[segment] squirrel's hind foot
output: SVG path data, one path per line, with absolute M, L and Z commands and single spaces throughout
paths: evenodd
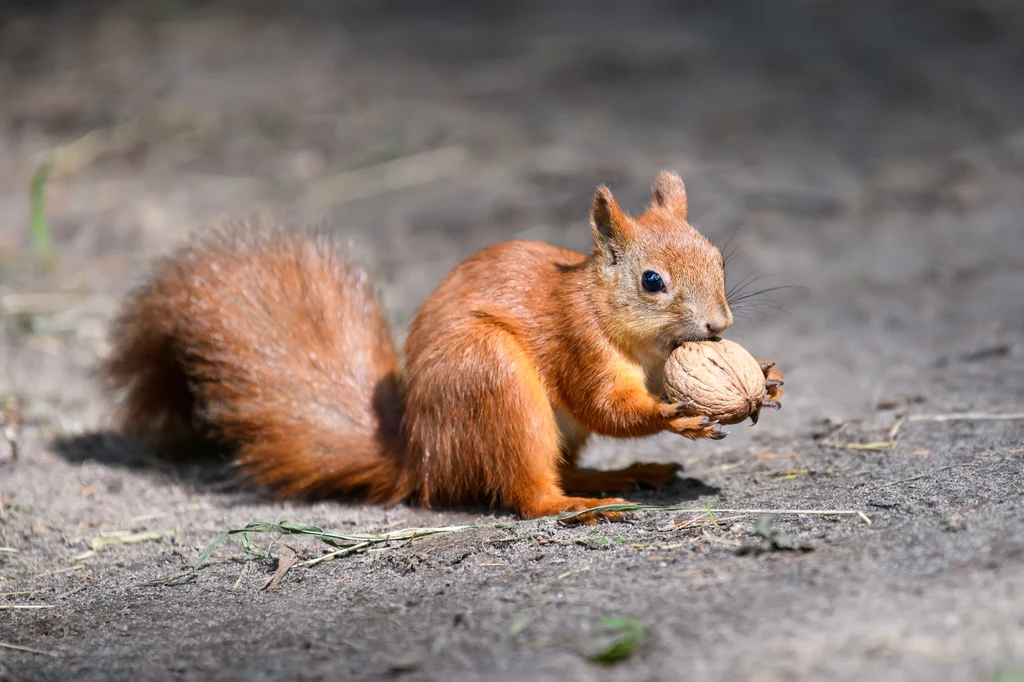
M 595 498 L 569 497 L 564 495 L 556 497 L 552 496 L 538 501 L 527 509 L 518 511 L 522 518 L 536 518 L 548 516 L 556 516 L 563 513 L 582 511 L 608 505 L 624 505 L 633 504 L 628 501 L 620 498 Z M 593 525 L 599 521 L 620 522 L 624 520 L 625 512 L 609 511 L 600 511 L 581 514 L 561 520 L 563 524 L 582 524 Z

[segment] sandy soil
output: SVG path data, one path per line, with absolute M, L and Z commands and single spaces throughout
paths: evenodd
M 4 319 L 0 382 L 7 417 L 21 415 L 17 458 L 0 442 L 0 680 L 464 679 L 469 680 L 1020 680 L 1024 656 L 1024 418 L 933 420 L 934 415 L 1024 413 L 1024 12 L 1012 3 L 749 2 L 619 4 L 449 3 L 445 5 L 291 2 L 286 10 L 210 4 L 186 12 L 169 3 L 58 3 L 45 15 L 0 9 L 0 281 Z M 295 520 L 346 533 L 511 520 L 505 513 L 273 502 L 259 492 L 231 486 L 222 466 L 167 467 L 107 430 L 107 406 L 93 376 L 119 296 L 145 273 L 146 264 L 207 220 L 268 210 L 284 218 L 325 221 L 354 243 L 379 281 L 399 335 L 422 298 L 454 264 L 488 243 L 521 237 L 588 249 L 587 210 L 595 185 L 608 182 L 627 209 L 639 210 L 659 169 L 677 169 L 688 183 L 693 221 L 720 244 L 737 232 L 742 244 L 729 278 L 765 273 L 764 285 L 798 284 L 737 325 L 729 336 L 778 363 L 787 375 L 786 407 L 716 443 L 689 443 L 675 437 L 594 444 L 586 464 L 607 468 L 639 459 L 683 462 L 686 471 L 666 490 L 633 494 L 634 501 L 722 508 L 861 510 L 870 518 L 779 514 L 773 524 L 800 549 L 759 552 L 756 519 L 660 512 L 592 528 L 563 528 L 550 521 L 447 535 L 290 570 L 275 591 L 263 589 L 289 546 L 304 561 L 323 555 L 325 545 L 293 538 L 253 537 L 268 558 L 247 556 L 235 540 L 221 547 L 195 580 L 178 585 L 146 584 L 190 565 L 220 532 L 254 521 Z M 59 147 L 45 199 L 58 265 L 44 274 L 33 256 L 27 187 L 43 153 Z M 644 622 L 648 638 L 625 662 L 603 667 L 585 658 L 605 641 L 597 625 L 612 615 Z M 896 447 L 879 451 L 828 445 L 879 441 L 907 414 Z M 157 534 L 156 539 L 90 548 L 116 532 Z

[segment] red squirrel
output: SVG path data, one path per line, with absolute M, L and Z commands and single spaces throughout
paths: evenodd
M 101 370 L 109 389 L 120 396 L 120 413 L 126 431 L 153 439 L 165 455 L 198 439 L 237 447 L 236 463 L 250 479 L 285 498 L 347 495 L 370 502 L 395 503 L 405 500 L 426 506 L 489 503 L 529 519 L 626 501 L 568 494 L 625 493 L 640 484 L 658 487 L 674 478 L 678 464 L 641 463 L 616 471 L 578 470 L 579 453 L 592 433 L 627 439 L 669 431 L 691 439 L 725 437 L 716 421 L 683 415 L 683 407 L 660 399 L 664 360 L 680 342 L 714 337 L 732 325 L 721 252 L 687 222 L 687 191 L 678 175 L 665 171 L 657 177 L 649 207 L 636 218 L 624 213 L 607 187 L 598 187 L 589 217 L 595 245 L 589 256 L 535 241 L 513 241 L 490 246 L 458 265 L 419 308 L 409 330 L 402 364 L 369 274 L 342 254 L 327 236 L 283 228 L 265 229 L 237 224 L 209 232 L 156 264 L 149 279 L 128 296 L 112 330 L 113 349 Z M 763 362 L 770 400 L 782 398 L 781 375 Z M 621 519 L 619 512 L 577 516 L 583 522 Z

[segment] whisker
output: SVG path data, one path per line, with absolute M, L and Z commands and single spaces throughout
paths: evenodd
M 724 254 L 726 252 L 733 239 L 743 230 L 744 226 L 742 223 L 736 229 L 732 231 L 725 243 L 721 248 L 721 250 Z
M 769 274 L 763 274 L 755 272 L 744 277 L 741 281 L 730 288 L 727 293 L 727 298 L 728 298 L 742 292 L 747 287 L 760 280 L 772 276 Z
M 739 309 L 761 305 L 776 306 L 781 304 L 779 302 L 767 297 L 751 296 L 730 303 L 730 307 Z
M 783 311 L 789 313 L 793 313 L 790 309 L 774 302 L 768 301 L 757 303 L 751 303 L 735 306 L 730 306 L 730 309 L 735 313 L 739 311 L 745 311 L 759 308 L 764 309 L 769 309 Z
M 760 311 L 735 311 L 734 316 L 737 321 L 742 320 L 748 321 L 752 321 L 753 319 L 749 313 Z
M 737 317 L 738 324 L 735 327 L 742 337 L 744 327 L 749 326 L 754 327 L 763 325 L 772 320 L 777 319 L 761 311 L 742 311 Z M 747 313 L 754 313 L 757 317 L 752 317 Z
M 730 305 L 734 302 L 738 303 L 745 300 L 761 295 L 777 291 L 798 288 L 794 285 L 780 285 L 778 286 L 770 287 L 753 292 L 747 293 L 737 297 L 734 299 L 729 301 Z
M 730 250 L 728 248 L 731 241 L 743 228 L 742 224 L 730 237 L 723 248 L 723 265 L 726 266 L 731 262 L 750 238 L 749 236 L 745 237 Z

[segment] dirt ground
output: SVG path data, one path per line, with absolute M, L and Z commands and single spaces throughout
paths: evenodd
M 730 3 L 286 3 L 287 7 L 198 3 L 52 3 L 47 11 L 0 9 L 0 304 L 4 314 L 0 383 L 8 426 L 0 450 L 0 680 L 825 680 L 1020 681 L 1024 669 L 1024 9 L 1014 3 L 748 2 Z M 757 516 L 649 511 L 622 523 L 569 529 L 547 521 L 460 532 L 290 569 L 276 589 L 263 589 L 289 546 L 305 561 L 325 554 L 325 544 L 289 537 L 253 536 L 268 558 L 246 555 L 235 539 L 222 546 L 195 579 L 176 585 L 148 583 L 190 566 L 220 532 L 256 521 L 296 520 L 343 534 L 513 520 L 506 512 L 393 509 L 339 502 L 281 504 L 234 484 L 223 466 L 168 467 L 106 429 L 108 406 L 93 377 L 119 297 L 145 273 L 146 265 L 206 221 L 257 212 L 328 223 L 353 243 L 377 278 L 399 335 L 420 301 L 454 264 L 486 244 L 522 237 L 588 249 L 587 212 L 595 185 L 608 182 L 627 210 L 639 211 L 660 168 L 677 169 L 688 183 L 693 221 L 719 244 L 742 242 L 729 279 L 765 273 L 758 285 L 794 285 L 727 334 L 787 372 L 785 407 L 713 444 L 671 438 L 594 443 L 586 465 L 607 468 L 637 460 L 682 462 L 686 469 L 669 489 L 632 494 L 634 502 L 721 509 L 860 510 L 868 516 L 777 514 L 773 523 L 798 549 L 758 552 Z M 58 262 L 48 274 L 38 264 L 29 227 L 29 181 L 46 151 L 57 148 L 44 200 Z M 586 657 L 607 642 L 598 625 L 608 616 L 643 622 L 648 636 L 625 661 L 603 666 Z M 894 448 L 836 446 L 881 442 L 907 414 Z

